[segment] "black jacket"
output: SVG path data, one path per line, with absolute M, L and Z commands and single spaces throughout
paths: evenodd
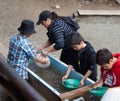
M 92 73 L 89 78 L 90 78 L 95 81 L 97 80 L 97 70 L 96 57 L 96 53 L 94 49 L 89 42 L 85 41 L 86 45 L 87 44 L 85 48 L 79 51 L 78 52 L 78 59 L 77 57 L 78 61 L 78 64 L 79 62 L 80 60 L 80 64 L 79 64 L 78 65 L 75 69 L 82 74 L 85 75 L 88 70 L 91 70 L 92 72 Z
M 63 21 L 61 20 L 53 20 L 49 28 L 48 29 L 47 35 L 50 41 L 55 44 L 54 47 L 56 50 L 62 49 L 66 49 L 70 47 L 71 46 L 70 43 L 70 38 L 73 33 L 74 32 L 70 26 Z

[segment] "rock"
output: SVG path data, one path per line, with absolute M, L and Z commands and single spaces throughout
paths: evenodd
M 58 9 L 60 8 L 60 5 L 58 5 L 54 6 Z

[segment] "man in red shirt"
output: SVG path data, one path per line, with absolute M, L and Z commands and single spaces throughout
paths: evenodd
M 100 49 L 99 51 L 98 49 L 96 56 L 96 60 L 97 64 L 101 66 L 101 74 L 100 79 L 98 83 L 96 83 L 95 87 L 105 86 L 110 87 L 115 87 L 120 86 L 120 53 L 113 54 L 107 49 Z

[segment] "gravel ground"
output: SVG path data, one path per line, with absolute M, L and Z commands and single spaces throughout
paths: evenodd
M 108 48 L 111 52 L 115 53 L 113 52 L 120 52 L 120 44 L 119 46 L 120 40 L 120 21 L 119 16 L 90 16 L 88 17 L 84 17 L 80 18 L 80 22 L 79 20 L 81 26 L 80 31 L 83 36 L 92 43 L 95 48 L 95 50 L 97 50 L 101 48 Z
M 21 21 L 24 19 L 30 19 L 36 22 L 38 18 L 39 12 L 43 10 L 44 9 L 48 9 L 53 10 L 60 14 L 61 15 L 70 15 L 78 9 L 110 9 L 119 10 L 120 8 L 120 6 L 115 4 L 113 1 L 115 0 L 92 0 L 92 2 L 83 2 L 83 0 L 36 0 L 0 0 L 0 47 L 0 52 L 5 58 L 7 57 L 8 47 L 9 42 L 10 38 L 14 33 L 18 33 L 17 29 L 20 25 Z M 116 53 L 114 52 L 119 52 L 120 48 L 120 44 L 119 46 L 120 40 L 120 21 L 119 16 L 83 16 L 78 19 L 81 27 L 79 31 L 83 36 L 86 40 L 90 41 L 94 47 L 96 51 L 101 48 L 107 48 L 111 50 L 111 52 Z M 35 26 L 38 33 L 37 34 L 30 37 L 30 39 L 33 43 L 33 44 L 36 48 L 43 44 L 47 38 L 45 34 L 46 30 L 46 29 L 41 26 Z M 6 98 L 6 93 L 0 85 L 0 101 L 7 101 Z M 50 54 L 58 58 L 59 58 L 60 54 L 60 51 Z M 60 5 L 60 9 L 58 9 L 54 6 L 59 5 Z

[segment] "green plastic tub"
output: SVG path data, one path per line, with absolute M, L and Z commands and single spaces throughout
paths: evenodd
M 64 81 L 63 80 L 62 85 L 69 89 L 75 89 L 80 87 L 80 81 L 76 79 L 68 79 Z
M 93 96 L 98 97 L 102 97 L 108 88 L 109 87 L 99 87 L 97 88 L 93 88 L 89 89 L 89 91 Z

